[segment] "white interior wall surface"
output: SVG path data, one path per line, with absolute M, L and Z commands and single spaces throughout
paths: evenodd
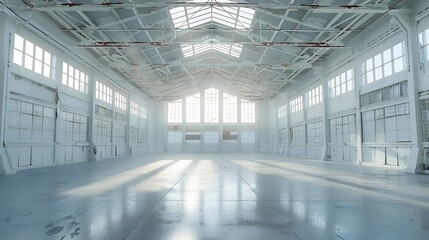
M 277 139 L 281 134 L 281 130 L 288 129 L 288 141 L 292 141 L 294 128 L 309 122 L 311 118 L 321 115 L 324 120 L 326 152 L 320 157 L 334 161 L 346 161 L 360 164 L 391 165 L 403 168 L 408 172 L 424 172 L 429 162 L 429 138 L 422 138 L 422 133 L 429 129 L 428 104 L 428 95 L 429 86 L 427 82 L 428 75 L 427 71 L 428 59 L 426 53 L 418 39 L 419 33 L 429 28 L 428 1 L 410 1 L 405 7 L 413 11 L 401 11 L 393 12 L 363 31 L 350 45 L 349 49 L 337 50 L 312 71 L 321 79 L 326 102 L 313 106 L 308 106 L 306 95 L 309 89 L 304 85 L 309 82 L 315 82 L 317 78 L 308 74 L 298 80 L 304 84 L 290 89 L 275 100 L 277 107 L 288 104 L 288 117 L 277 119 Z M 383 52 L 402 42 L 404 53 L 404 70 L 381 78 L 371 83 L 365 83 L 363 65 L 368 60 Z M 346 92 L 332 98 L 329 95 L 329 80 L 349 70 L 353 69 L 354 87 L 353 91 Z M 306 151 L 296 151 L 296 143 L 290 142 L 286 148 L 289 155 L 317 158 L 309 153 L 310 140 L 308 136 L 308 129 L 304 128 L 306 139 L 302 144 L 306 145 Z M 304 96 L 304 109 L 291 114 L 289 102 L 298 96 Z
M 51 32 L 44 32 L 49 26 L 42 29 L 18 23 L 16 18 L 10 16 L 4 12 L 0 12 L 1 23 L 0 34 L 1 53 L 0 62 L 0 71 L 2 79 L 0 86 L 2 101 L 0 107 L 2 115 L 0 135 L 3 143 L 0 152 L 1 161 L 0 168 L 0 174 L 9 174 L 21 169 L 80 162 L 120 156 L 140 154 L 149 151 L 149 123 L 147 117 L 138 116 L 130 113 L 130 101 L 137 103 L 139 107 L 144 107 L 149 110 L 149 115 L 153 109 L 152 102 L 145 96 L 130 95 L 129 92 L 106 77 L 116 75 L 96 68 L 92 58 L 84 53 L 74 54 L 60 44 L 61 35 L 55 35 L 57 39 L 50 38 Z M 14 42 L 18 35 L 31 45 L 24 44 L 26 49 L 34 48 L 32 65 L 25 66 L 25 59 L 21 67 L 15 63 Z M 50 77 L 37 73 L 35 69 L 38 62 L 36 55 L 37 51 L 44 51 L 43 56 L 51 55 L 50 67 L 42 69 L 50 69 Z M 112 89 L 112 103 L 107 103 L 96 98 L 96 82 L 101 82 Z M 63 85 L 63 66 L 73 66 L 67 69 L 68 73 L 73 72 L 74 76 L 80 76 L 81 81 L 75 77 L 67 83 Z M 119 93 L 126 98 L 126 111 L 115 106 L 115 93 Z M 67 47 L 66 38 L 62 44 Z M 26 52 L 21 59 L 27 57 Z
M 421 110 L 422 124 L 422 143 L 421 143 L 423 159 L 422 159 L 424 171 L 428 172 L 429 168 L 429 107 L 428 102 L 429 104 L 429 81 L 426 80 L 429 78 L 429 64 L 428 59 L 429 53 L 423 49 L 419 49 L 420 57 L 415 65 L 418 67 L 417 76 L 418 76 L 419 96 Z M 419 14 L 416 16 L 417 32 L 421 32 L 425 30 L 429 29 L 429 12 L 427 11 L 428 5 L 422 1 L 415 3 L 415 12 Z M 426 11 L 421 11 L 422 9 L 426 9 Z

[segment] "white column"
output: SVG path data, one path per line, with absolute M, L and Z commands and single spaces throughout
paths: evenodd
M 326 72 L 326 67 L 322 66 L 315 70 L 315 74 L 320 78 L 322 84 L 323 104 L 323 116 L 324 138 L 324 147 L 322 151 L 321 160 L 325 160 L 325 161 L 329 160 L 329 150 L 328 146 L 329 142 L 329 121 L 328 117 L 329 111 L 329 104 L 330 100 L 329 93 L 328 81 Z
M 418 80 L 418 67 L 419 51 L 418 34 L 415 20 L 411 13 L 407 11 L 396 11 L 392 13 L 393 20 L 397 22 L 406 35 L 406 43 L 408 70 L 408 88 L 409 98 L 411 133 L 412 147 L 410 157 L 405 171 L 409 173 L 421 173 L 423 160 L 422 151 L 420 147 L 422 140 L 421 108 L 420 107 Z
M 354 72 L 354 76 L 355 82 L 354 80 L 355 94 L 355 104 L 356 108 L 355 119 L 356 130 L 355 128 L 356 134 L 356 140 L 357 158 L 357 162 L 361 165 L 363 161 L 363 157 L 362 155 L 363 149 L 362 145 L 363 139 L 362 118 L 360 106 L 360 91 L 363 84 L 362 75 L 362 69 L 359 65 L 355 65 Z M 355 62 L 355 64 L 361 64 L 356 62 Z
M 88 88 L 89 100 L 89 112 L 88 127 L 87 136 L 89 144 L 89 161 L 95 161 L 97 160 L 95 151 L 97 150 L 94 142 L 95 136 L 94 137 L 95 132 L 94 130 L 95 124 L 95 120 L 94 122 L 95 116 L 95 100 L 96 82 L 95 78 L 92 76 L 90 77 L 89 78 Z
M 14 174 L 17 170 L 14 170 L 9 157 L 5 140 L 6 118 L 6 114 L 8 110 L 7 99 L 8 101 L 8 85 L 10 74 L 9 67 L 12 61 L 12 49 L 13 43 L 11 42 L 12 36 L 12 32 L 9 26 L 10 25 L 8 16 L 5 14 L 0 12 L 0 99 L 1 97 L 0 106 L 0 144 L 3 144 L 0 148 L 0 175 Z

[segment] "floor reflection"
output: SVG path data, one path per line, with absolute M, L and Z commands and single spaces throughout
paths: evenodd
M 0 182 L 0 191 L 8 196 L 0 198 L 0 230 L 4 239 L 72 239 L 121 239 L 128 240 L 149 239 L 153 240 L 186 239 L 192 240 L 203 239 L 273 239 L 424 239 L 429 233 L 429 196 L 427 192 L 429 180 L 426 176 L 405 175 L 397 171 L 340 164 L 309 161 L 279 160 L 277 156 L 265 155 L 204 154 L 200 155 L 167 154 L 155 155 L 149 160 L 124 160 L 122 167 L 118 161 L 99 163 L 90 171 L 83 169 L 56 168 L 50 179 L 34 178 L 34 173 L 21 175 L 11 182 Z M 64 176 L 80 180 L 63 183 Z M 47 192 L 44 185 L 47 181 L 51 189 Z M 41 201 L 42 193 L 46 195 Z

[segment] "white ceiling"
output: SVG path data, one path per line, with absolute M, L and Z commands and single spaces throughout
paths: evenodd
M 309 71 L 334 50 L 348 49 L 348 43 L 364 29 L 404 2 L 399 0 L 329 0 L 325 1 L 309 0 L 292 0 L 232 1 L 220 0 L 176 1 L 142 1 L 134 0 L 112 1 L 86 1 L 48 0 L 3 1 L 10 8 L 24 8 L 42 16 L 61 30 L 75 43 L 73 47 L 86 49 L 106 66 L 112 69 L 140 91 L 158 100 L 173 100 L 190 94 L 201 88 L 211 86 L 224 89 L 234 94 L 250 100 L 267 100 L 284 91 L 299 80 L 299 76 Z M 183 20 L 180 24 L 172 20 L 171 12 L 177 12 L 185 9 L 188 14 L 172 16 Z M 254 15 L 249 24 L 239 12 L 252 13 L 254 9 Z

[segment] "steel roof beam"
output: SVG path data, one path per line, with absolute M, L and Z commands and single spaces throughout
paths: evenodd
M 226 2 L 123 2 L 111 3 L 107 2 L 99 3 L 63 3 L 51 2 L 53 3 L 35 4 L 29 7 L 33 10 L 40 11 L 109 11 L 113 8 L 116 9 L 125 8 L 129 9 L 134 8 L 164 8 L 187 7 L 200 7 L 204 6 L 219 7 L 239 7 L 257 9 L 263 8 L 264 9 L 286 9 L 294 11 L 301 10 L 310 10 L 314 12 L 321 13 L 385 13 L 391 10 L 393 7 L 383 4 L 373 4 L 361 5 L 357 4 L 347 5 L 348 4 L 340 5 L 303 4 L 292 4 L 270 3 Z
M 122 48 L 136 46 L 141 46 L 143 45 L 157 47 L 166 47 L 170 45 L 195 44 L 202 44 L 221 45 L 225 44 L 238 45 L 248 45 L 258 47 L 263 47 L 279 45 L 285 45 L 294 47 L 309 48 L 345 48 L 346 46 L 342 44 L 338 43 L 331 43 L 326 41 L 304 42 L 291 42 L 287 41 L 273 42 L 269 41 L 257 43 L 253 42 L 235 41 L 210 42 L 192 41 L 176 41 L 172 42 L 132 41 L 97 41 L 91 44 L 79 44 L 75 47 L 84 48 L 103 48 L 120 47 Z
M 181 31 L 185 30 L 191 32 L 201 32 L 214 31 L 231 32 L 235 32 L 239 31 L 244 32 L 260 31 L 265 32 L 292 32 L 309 33 L 328 32 L 332 32 L 334 33 L 342 31 L 339 29 L 295 29 L 297 30 L 292 29 L 270 28 L 256 28 L 236 29 L 224 27 L 207 27 L 203 28 L 199 27 L 182 29 L 180 28 L 127 28 L 129 29 L 109 28 L 85 27 L 86 28 L 72 29 L 60 29 L 65 32 L 70 31 L 91 31 L 114 32 L 139 32 L 143 31 L 156 32 L 170 32 Z M 361 29 L 348 29 L 347 32 L 361 32 Z

